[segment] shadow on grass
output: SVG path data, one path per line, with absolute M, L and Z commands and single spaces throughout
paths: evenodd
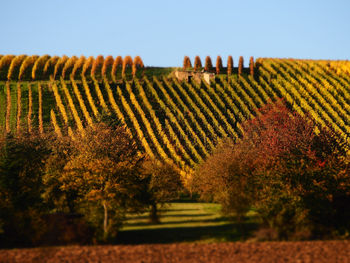
M 159 224 L 152 224 L 148 222 L 142 222 L 126 223 L 125 226 L 129 226 L 127 227 L 134 226 L 149 226 L 156 225 L 156 226 L 172 224 L 186 224 L 191 223 L 189 224 L 196 223 L 217 223 L 229 220 L 226 218 L 211 218 L 209 219 L 202 219 L 196 220 L 198 219 L 179 220 L 181 221 L 174 220 L 166 221 L 161 219 L 161 223 Z
M 214 226 L 187 227 L 165 228 L 120 231 L 116 239 L 113 243 L 118 244 L 156 244 L 154 243 L 163 244 L 181 242 L 200 242 L 201 240 L 205 241 L 205 240 L 214 242 L 221 241 L 236 241 L 243 240 L 251 234 L 251 232 L 257 229 L 257 223 L 245 223 L 241 225 L 234 223 L 230 223 L 230 224 Z

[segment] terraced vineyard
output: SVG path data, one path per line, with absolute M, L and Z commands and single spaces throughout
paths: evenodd
M 203 160 L 213 149 L 220 139 L 227 137 L 239 138 L 242 134 L 241 122 L 259 114 L 259 108 L 270 101 L 282 98 L 295 110 L 302 115 L 309 114 L 321 126 L 326 126 L 337 131 L 349 141 L 350 129 L 350 61 L 319 61 L 276 59 L 258 59 L 255 64 L 254 77 L 244 72 L 239 76 L 235 73 L 228 76 L 224 74 L 217 75 L 212 83 L 180 82 L 172 75 L 154 76 L 140 76 L 131 80 L 116 80 L 112 77 L 93 78 L 83 76 L 78 78 L 73 76 L 45 81 L 0 82 L 0 128 L 2 132 L 11 131 L 19 132 L 25 129 L 43 132 L 54 130 L 60 135 L 68 134 L 74 137 L 74 132 L 82 132 L 85 125 L 93 125 L 102 113 L 115 115 L 125 123 L 129 132 L 146 153 L 153 157 L 174 163 L 182 169 L 190 169 Z M 22 69 L 24 77 L 26 72 Z M 69 71 L 68 65 L 65 72 Z

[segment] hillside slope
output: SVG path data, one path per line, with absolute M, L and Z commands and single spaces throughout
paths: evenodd
M 112 114 L 121 119 L 137 142 L 150 156 L 173 162 L 182 169 L 190 169 L 203 160 L 213 149 L 220 139 L 228 136 L 236 138 L 242 136 L 241 122 L 259 114 L 259 108 L 270 101 L 274 101 L 278 98 L 283 98 L 289 106 L 302 115 L 309 114 L 321 126 L 327 126 L 337 131 L 347 139 L 350 134 L 350 61 L 322 61 L 279 59 L 257 59 L 255 66 L 255 76 L 244 73 L 240 76 L 236 75 L 218 75 L 210 85 L 204 82 L 180 83 L 176 78 L 159 74 L 152 76 L 148 75 L 131 81 L 116 82 L 104 80 L 70 80 L 7 82 L 0 82 L 0 131 L 39 130 L 43 132 L 53 129 L 59 134 L 68 134 L 72 135 L 87 125 L 92 125 L 103 113 Z

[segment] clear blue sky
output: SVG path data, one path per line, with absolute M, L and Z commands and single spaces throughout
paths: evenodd
M 350 0 L 252 0 L 248 1 L 224 0 L 211 1 L 203 0 L 81 0 L 0 0 L 0 54 L 35 54 L 91 56 L 105 55 L 140 55 L 147 66 L 181 66 L 184 55 L 190 56 L 193 61 L 195 55 L 200 55 L 203 62 L 206 55 L 210 55 L 214 60 L 217 55 L 222 55 L 225 64 L 228 55 L 233 55 L 235 66 L 241 54 L 248 62 L 249 56 L 260 57 L 284 57 L 322 59 L 350 59 Z

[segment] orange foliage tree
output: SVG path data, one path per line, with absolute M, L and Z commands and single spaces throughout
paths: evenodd
M 254 77 L 254 59 L 251 55 L 249 63 L 250 73 L 251 76 Z
M 202 67 L 202 65 L 201 60 L 199 56 L 197 56 L 195 57 L 194 66 L 194 70 L 196 71 L 201 69 Z
M 216 65 L 216 73 L 219 74 L 220 74 L 221 71 L 223 67 L 222 64 L 222 60 L 221 56 L 217 56 Z
M 227 65 L 227 74 L 230 75 L 232 74 L 233 70 L 233 60 L 232 56 L 228 56 Z
M 211 58 L 210 56 L 206 56 L 205 63 L 205 68 L 204 66 L 205 71 L 211 71 L 213 67 Z
M 241 75 L 243 73 L 244 61 L 243 57 L 241 55 L 239 58 L 238 71 L 238 75 Z
M 192 68 L 192 66 L 190 58 L 187 56 L 185 56 L 184 59 L 183 64 L 183 68 L 184 70 Z
M 202 197 L 213 198 L 222 204 L 223 209 L 229 214 L 235 214 L 241 221 L 247 211 L 253 206 L 265 224 L 275 232 L 277 238 L 284 239 L 315 238 L 325 236 L 336 233 L 340 234 L 350 230 L 348 219 L 350 215 L 350 168 L 348 164 L 347 154 L 348 144 L 339 134 L 326 127 L 319 129 L 312 120 L 289 110 L 281 100 L 260 109 L 260 114 L 256 118 L 243 123 L 244 135 L 239 141 L 229 140 L 221 145 L 200 167 L 195 176 L 194 182 Z
M 57 178 L 58 184 L 60 190 L 66 192 L 76 191 L 78 197 L 75 201 L 81 209 L 88 220 L 94 225 L 100 229 L 101 237 L 105 240 L 116 233 L 122 222 L 127 212 L 133 209 L 136 210 L 144 206 L 138 199 L 144 188 L 144 184 L 141 174 L 141 167 L 144 156 L 139 151 L 135 143 L 130 137 L 125 127 L 113 120 L 113 121 L 98 122 L 92 127 L 85 128 L 84 136 L 77 134 L 78 139 L 71 141 L 71 153 L 65 161 L 59 177 Z M 55 168 L 57 161 L 52 162 L 47 161 Z M 52 156 L 53 160 L 57 160 L 57 156 Z M 58 173 L 52 172 L 53 177 Z

